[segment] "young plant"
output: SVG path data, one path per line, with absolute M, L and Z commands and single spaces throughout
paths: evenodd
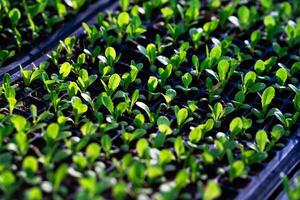
M 87 70 L 85 69 L 81 69 L 79 72 L 79 76 L 77 80 L 77 83 L 80 88 L 82 92 L 85 92 L 89 86 L 93 84 L 96 80 L 98 76 L 96 74 L 90 75 L 89 75 Z
M 161 87 L 164 87 L 168 78 L 169 78 L 172 73 L 172 68 L 173 68 L 171 64 L 168 64 L 165 69 L 161 68 L 158 69 L 158 73 L 160 78 L 160 83 Z
M 74 117 L 75 121 L 74 120 L 75 125 L 78 125 L 80 116 L 85 113 L 87 112 L 88 108 L 88 106 L 83 103 L 82 102 L 80 98 L 76 96 L 74 96 L 71 101 L 72 104 Z
M 219 128 L 221 125 L 221 119 L 235 110 L 234 109 L 232 106 L 228 106 L 224 108 L 223 109 L 223 105 L 221 103 L 217 102 L 213 108 L 210 104 L 209 107 L 211 111 L 212 112 L 208 114 L 208 117 L 211 117 L 214 121 L 214 127 Z
M 274 87 L 270 86 L 267 88 L 266 88 L 261 96 L 261 110 L 259 111 L 258 109 L 254 108 L 251 110 L 254 115 L 258 118 L 257 122 L 260 123 L 261 123 L 265 120 L 264 119 L 270 116 L 274 113 L 274 109 L 272 109 L 268 112 L 269 105 L 270 105 L 275 96 L 275 91 Z
M 67 58 L 71 58 L 73 55 L 73 51 L 76 43 L 76 39 L 77 40 L 75 36 L 71 37 L 67 37 L 64 41 L 60 41 L 61 46 L 66 50 L 67 54 Z
M 158 95 L 158 93 L 154 93 L 154 92 L 156 89 L 158 85 L 158 79 L 156 77 L 152 76 L 150 76 L 147 83 L 148 93 L 148 100 L 150 101 L 154 97 Z
M 148 44 L 146 48 L 140 45 L 137 46 L 138 49 L 140 53 L 142 53 L 148 60 L 150 64 L 150 69 L 152 72 L 156 71 L 156 66 L 154 64 L 157 58 L 157 52 L 155 44 L 150 43 L 152 44 Z
M 22 37 L 18 29 L 17 30 L 17 25 L 18 25 L 21 18 L 21 13 L 19 9 L 18 8 L 14 8 L 10 10 L 8 15 L 11 23 L 14 35 L 14 37 L 16 41 L 19 48 L 22 46 Z
M 180 109 L 177 107 L 175 107 L 175 114 L 177 121 L 177 128 L 180 129 L 183 125 L 189 121 L 188 116 L 189 118 L 189 114 L 187 109 L 186 108 L 182 108 Z

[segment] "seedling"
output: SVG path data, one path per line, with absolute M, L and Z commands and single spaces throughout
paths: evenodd
M 271 116 L 274 112 L 274 110 L 272 109 L 268 112 L 269 105 L 270 105 L 275 96 L 275 89 L 271 86 L 267 88 L 266 88 L 261 96 L 261 111 L 255 108 L 252 109 L 252 113 L 258 118 L 257 122 L 260 123 L 262 123 L 264 120 L 265 116 L 267 117 Z

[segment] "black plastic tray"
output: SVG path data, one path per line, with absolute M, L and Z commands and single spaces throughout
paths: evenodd
M 271 199 L 274 197 L 274 193 L 279 194 L 278 190 L 281 190 L 281 180 L 280 173 L 290 174 L 298 164 L 300 160 L 300 124 L 298 123 L 298 128 L 296 132 L 292 134 L 284 148 L 276 153 L 275 157 L 270 161 L 258 175 L 253 177 L 251 181 L 245 188 L 238 190 L 238 194 L 235 199 L 239 200 L 266 199 Z M 45 42 L 49 45 L 46 52 L 41 55 L 41 48 L 39 48 L 40 55 L 33 58 L 24 65 L 24 69 L 30 69 L 33 67 L 33 63 L 38 66 L 42 62 L 47 60 L 49 53 L 57 47 L 58 42 L 68 36 L 75 36 L 79 37 L 84 33 L 84 29 L 81 27 L 76 29 L 78 30 L 69 31 L 69 34 L 65 33 L 59 36 L 55 37 L 52 42 Z M 116 0 L 101 0 L 101 5 L 99 9 L 95 9 L 94 15 L 82 20 L 90 25 L 95 24 L 97 17 L 96 13 L 104 9 L 112 9 L 116 8 L 118 4 Z M 13 66 L 7 72 L 11 74 L 13 82 L 20 79 L 21 75 L 20 75 L 18 66 Z M 2 77 L 4 73 L 0 68 L 0 84 L 2 81 Z M 81 20 L 79 23 L 81 26 Z M 70 22 L 73 24 L 76 22 Z M 72 24 L 67 24 L 70 26 Z
M 13 74 L 19 71 L 19 66 L 26 67 L 33 62 L 36 64 L 39 64 L 39 60 L 46 54 L 55 47 L 56 47 L 58 42 L 71 34 L 75 31 L 76 32 L 82 24 L 82 22 L 94 23 L 95 19 L 91 21 L 90 19 L 94 17 L 98 12 L 112 7 L 116 5 L 117 0 L 96 0 L 95 3 L 88 5 L 86 9 L 82 12 L 76 15 L 73 20 L 68 22 L 62 27 L 44 41 L 34 47 L 31 51 L 20 58 L 14 61 L 6 66 L 0 68 L 0 79 L 2 82 L 2 78 L 5 73 Z

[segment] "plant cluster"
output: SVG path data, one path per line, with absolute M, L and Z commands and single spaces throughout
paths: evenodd
M 245 187 L 267 162 L 283 147 L 286 140 L 299 125 L 300 107 L 299 77 L 300 73 L 299 50 L 300 7 L 298 1 L 288 1 L 262 0 L 254 2 L 213 0 L 202 3 L 197 0 L 186 1 L 166 0 L 137 1 L 121 0 L 119 10 L 98 15 L 97 24 L 90 26 L 84 23 L 85 34 L 80 37 L 67 37 L 51 54 L 48 60 L 30 70 L 20 69 L 22 79 L 14 82 L 8 74 L 4 76 L 0 91 L 0 152 L 0 188 L 6 198 L 15 198 L 24 193 L 28 199 L 40 199 L 47 197 L 58 199 L 69 197 L 76 199 L 95 199 L 99 197 L 119 199 L 133 198 L 160 199 L 197 199 L 212 200 L 217 198 L 228 199 L 235 197 L 239 189 Z
M 13 60 L 16 56 L 29 50 L 36 42 L 46 38 L 61 26 L 62 23 L 70 19 L 70 17 L 75 15 L 81 8 L 87 4 L 91 0 L 71 0 L 67 1 L 63 0 L 34 0 L 29 1 L 23 0 L 14 1 L 10 0 L 0 0 L 0 67 L 8 62 Z

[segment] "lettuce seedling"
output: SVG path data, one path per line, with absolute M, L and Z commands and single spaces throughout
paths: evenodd
M 245 6 L 241 6 L 238 10 L 237 12 L 239 21 L 240 28 L 243 30 L 247 30 L 251 24 L 251 14 L 249 8 Z
M 175 114 L 177 121 L 177 128 L 180 129 L 184 124 L 188 122 L 188 118 L 189 114 L 187 109 L 186 108 L 182 108 L 180 109 L 177 107 L 175 107 Z
M 10 114 L 13 114 L 13 112 L 17 103 L 16 97 L 16 93 L 15 88 L 11 86 L 7 86 L 4 91 L 4 94 L 9 106 L 9 110 Z
M 102 83 L 108 96 L 111 96 L 116 90 L 119 86 L 121 81 L 121 79 L 119 75 L 118 74 L 114 74 L 110 76 L 107 86 L 105 83 L 101 78 L 101 81 Z
M 20 33 L 17 28 L 17 24 L 18 25 L 21 18 L 21 13 L 19 9 L 18 8 L 14 8 L 9 11 L 8 15 L 10 19 L 14 35 L 14 37 L 16 41 L 19 48 L 22 46 L 22 37 Z
M 265 151 L 267 143 L 269 142 L 267 134 L 264 130 L 260 130 L 256 133 L 255 137 L 256 145 L 257 150 L 263 152 Z
M 71 37 L 67 37 L 64 41 L 60 41 L 61 46 L 66 50 L 67 54 L 67 58 L 71 58 L 73 55 L 73 51 L 76 43 L 76 39 L 77 40 L 75 36 Z
M 105 153 L 106 157 L 109 157 L 112 146 L 112 140 L 109 135 L 104 135 L 101 139 L 101 145 Z
M 86 154 L 88 161 L 88 162 L 91 168 L 95 160 L 99 158 L 101 149 L 100 145 L 96 143 L 91 143 L 87 146 L 86 150 Z
M 141 53 L 146 57 L 147 57 L 148 60 L 151 66 L 150 65 L 150 69 L 152 72 L 156 71 L 156 66 L 154 64 L 157 58 L 157 52 L 155 44 L 151 44 L 153 43 L 149 44 L 148 44 L 146 48 L 140 45 L 137 46 L 138 49 L 140 53 Z
M 130 66 L 131 69 L 129 73 L 124 73 L 122 76 L 122 82 L 121 82 L 123 86 L 123 89 L 126 90 L 127 90 L 130 84 L 134 82 L 138 83 L 139 79 L 137 79 L 138 74 L 140 71 L 141 70 L 134 65 L 132 63 Z
M 169 78 L 172 73 L 172 68 L 173 68 L 171 64 L 168 64 L 165 69 L 161 68 L 158 69 L 158 73 L 160 78 L 160 83 L 161 87 L 164 87 L 168 78 Z
M 280 87 L 283 87 L 288 77 L 288 72 L 285 68 L 281 67 L 281 68 L 277 70 L 275 76 L 276 74 L 276 79 Z
M 120 5 L 122 9 L 122 11 L 126 11 L 127 10 L 130 3 L 130 1 L 128 0 L 120 0 Z
M 186 30 L 184 25 L 183 23 L 173 24 L 168 23 L 167 26 L 168 29 L 170 33 L 172 41 L 175 43 L 177 42 L 179 37 L 184 33 L 185 33 Z
M 231 164 L 228 172 L 230 177 L 230 181 L 232 181 L 237 178 L 240 177 L 242 177 L 245 173 L 245 165 L 242 160 L 238 160 L 236 161 L 235 161 Z
M 297 20 L 297 23 L 293 22 L 294 21 L 289 21 L 286 27 L 285 26 L 285 31 L 287 35 L 287 40 L 289 41 L 287 41 L 289 46 L 292 47 L 300 43 L 300 20 Z
M 142 25 L 142 23 L 140 18 L 138 15 L 134 16 L 133 16 L 131 21 L 127 27 L 126 31 L 127 35 L 127 40 L 135 40 L 139 37 L 142 37 L 142 34 L 147 31 L 146 30 Z
M 200 2 L 197 0 L 191 0 L 189 6 L 186 11 L 184 17 L 184 21 L 187 27 L 188 26 L 189 26 L 191 22 L 196 21 L 199 15 L 200 5 L 201 7 L 201 2 Z
M 203 195 L 202 195 L 204 200 L 212 200 L 216 199 L 221 196 L 222 192 L 221 188 L 220 187 L 217 182 L 213 181 L 214 180 L 209 180 L 204 189 Z
M 15 182 L 17 181 L 15 175 L 11 172 L 12 171 L 6 170 L 2 172 L 1 171 L 0 178 L 0 185 L 1 189 L 4 193 L 6 198 L 11 198 L 11 196 L 14 190 L 15 186 Z
M 206 133 L 212 130 L 214 126 L 214 122 L 213 119 L 209 119 L 203 124 L 201 124 L 191 130 L 189 134 L 189 139 L 192 143 L 196 143 L 200 141 L 201 139 L 202 138 L 203 138 Z
M 273 38 L 275 38 L 275 36 L 278 32 L 279 28 L 280 29 L 279 25 L 274 16 L 270 15 L 268 15 L 264 17 L 264 22 L 263 20 L 267 34 L 267 38 L 272 41 Z
M 299 109 L 300 108 L 296 108 L 297 105 L 298 107 L 300 106 L 295 104 L 295 107 L 296 112 L 293 116 L 291 113 L 287 113 L 283 114 L 278 108 L 274 108 L 274 116 L 282 123 L 285 128 L 286 132 L 286 135 L 289 135 L 290 133 L 290 131 L 293 125 L 296 124 L 300 116 Z M 295 98 L 300 98 L 298 97 L 297 97 L 297 93 L 294 100 L 295 103 L 298 100 Z M 298 104 L 300 104 L 299 101 Z M 299 93 L 298 95 L 299 96 Z
M 0 67 L 2 66 L 4 62 L 10 58 L 13 58 L 11 57 L 15 56 L 15 51 L 4 50 L 0 50 Z
M 79 121 L 80 116 L 85 113 L 87 112 L 88 108 L 88 106 L 83 103 L 82 102 L 80 98 L 76 96 L 74 96 L 71 100 L 72 105 L 73 109 L 73 112 L 75 120 L 74 122 L 76 126 L 77 125 Z
M 219 20 L 215 19 L 209 22 L 207 22 L 203 25 L 203 29 L 206 40 L 208 40 L 210 36 L 213 32 L 214 31 L 216 30 L 219 24 Z
M 89 27 L 88 24 L 87 24 L 83 22 L 82 25 L 85 30 L 86 34 L 87 32 L 88 39 L 91 44 L 92 45 L 96 43 L 96 41 L 97 41 L 101 38 L 102 34 L 101 33 L 96 27 L 96 26 Z
M 148 141 L 144 138 L 142 138 L 138 140 L 136 144 L 136 149 L 137 153 L 140 158 L 148 158 L 149 156 L 149 150 L 150 150 Z
M 270 86 L 267 88 L 266 88 L 261 96 L 261 111 L 257 110 L 259 109 L 254 108 L 251 110 L 254 115 L 258 118 L 257 122 L 260 123 L 262 123 L 264 120 L 266 118 L 274 113 L 274 109 L 272 109 L 267 113 L 269 105 L 270 105 L 275 96 L 275 91 L 274 87 Z
M 42 73 L 43 73 L 44 70 L 36 68 L 35 68 L 32 70 L 23 70 L 23 69 L 20 65 L 20 72 L 22 76 L 24 82 L 27 87 L 35 80 L 40 78 Z
M 245 94 L 251 93 L 255 93 L 260 91 L 264 89 L 265 88 L 265 84 L 264 83 L 256 82 L 257 78 L 256 72 L 250 71 L 248 72 L 247 72 L 243 79 L 242 85 L 242 89 L 241 91 Z
M 217 102 L 213 108 L 210 104 L 209 107 L 211 111 L 212 112 L 208 114 L 208 118 L 209 117 L 213 118 L 214 122 L 214 127 L 219 128 L 221 125 L 221 119 L 225 116 L 229 114 L 234 111 L 234 108 L 232 106 L 228 106 L 224 108 L 223 109 L 223 105 L 221 103 Z
M 96 80 L 99 77 L 95 74 L 91 75 L 89 75 L 87 70 L 85 69 L 81 69 L 79 72 L 79 76 L 77 80 L 77 83 L 80 88 L 82 92 L 85 92 L 89 86 L 93 84 Z
M 168 89 L 165 94 L 162 94 L 162 95 L 164 98 L 166 102 L 166 107 L 169 108 L 170 106 L 171 100 L 172 102 L 175 97 L 176 97 L 177 93 L 174 89 Z
M 155 95 L 154 91 L 155 91 L 158 85 L 158 79 L 156 77 L 152 76 L 150 76 L 147 83 L 148 93 L 148 98 L 149 102 L 154 96 L 152 95 Z M 158 94 L 157 92 L 156 94 Z

